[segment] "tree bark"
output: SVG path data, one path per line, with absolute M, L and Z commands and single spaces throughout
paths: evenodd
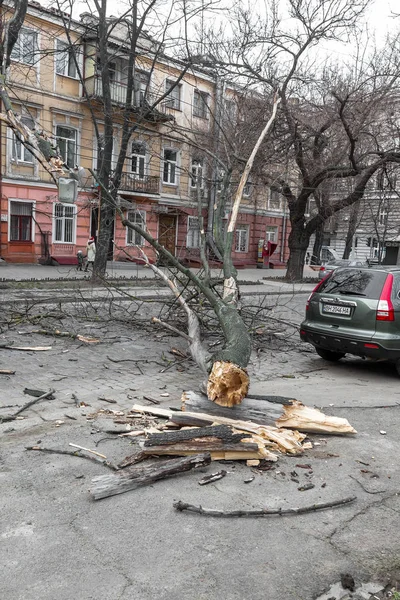
M 346 237 L 345 247 L 342 259 L 348 259 L 350 255 L 352 248 L 353 240 L 357 227 L 358 216 L 360 205 L 360 200 L 351 206 L 349 221 L 348 225 L 348 229 Z
M 286 280 L 293 282 L 302 280 L 306 253 L 309 244 L 310 236 L 304 229 L 303 223 L 301 220 L 299 223 L 291 219 L 291 231 L 289 235 L 288 243 L 290 251 L 290 255 L 287 266 Z
M 312 254 L 310 261 L 310 265 L 319 265 L 321 262 L 321 252 L 323 243 L 324 231 L 324 221 L 321 221 L 317 226 L 315 232 L 315 237 Z

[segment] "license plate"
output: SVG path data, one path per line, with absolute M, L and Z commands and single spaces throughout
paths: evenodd
M 322 310 L 323 313 L 337 314 L 344 315 L 350 315 L 351 313 L 351 307 L 334 305 L 323 305 Z

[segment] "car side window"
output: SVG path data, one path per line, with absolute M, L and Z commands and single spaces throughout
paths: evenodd
M 400 310 L 400 275 L 398 275 L 394 277 L 393 288 L 392 296 L 392 300 L 397 310 Z

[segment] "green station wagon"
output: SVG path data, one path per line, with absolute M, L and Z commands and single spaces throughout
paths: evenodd
M 346 267 L 336 269 L 319 282 L 307 300 L 305 320 L 301 324 L 300 335 L 302 340 L 311 343 L 322 358 L 329 361 L 337 361 L 348 353 L 365 358 L 386 359 L 395 363 L 397 371 L 400 376 L 400 267 L 387 267 L 365 268 Z

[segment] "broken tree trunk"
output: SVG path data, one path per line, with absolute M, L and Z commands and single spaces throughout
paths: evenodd
M 136 467 L 124 470 L 121 474 L 98 476 L 92 479 L 92 487 L 90 491 L 94 499 L 96 500 L 123 493 L 135 489 L 140 486 L 152 484 L 156 481 L 173 475 L 209 465 L 211 461 L 211 457 L 209 453 L 204 453 L 193 456 L 159 462 L 155 464 Z
M 241 404 L 230 408 L 219 406 L 209 400 L 204 394 L 200 394 L 192 391 L 183 392 L 182 399 L 182 410 L 185 411 L 206 413 L 210 415 L 222 416 L 233 419 L 246 420 L 250 420 L 262 425 L 275 425 L 275 421 L 283 415 L 283 411 L 282 404 L 290 404 L 295 400 L 284 397 L 271 396 L 269 400 L 267 395 L 261 400 L 250 398 L 245 398 Z
M 182 410 L 188 410 L 195 413 L 206 413 L 212 415 L 247 421 L 252 421 L 264 425 L 274 425 L 279 428 L 292 429 L 307 433 L 340 434 L 355 434 L 356 430 L 350 425 L 347 419 L 329 416 L 314 408 L 305 406 L 300 402 L 293 399 L 288 403 L 288 398 L 282 397 L 282 405 L 277 404 L 278 397 L 273 396 L 270 402 L 266 400 L 245 399 L 241 405 L 229 409 L 212 404 L 204 395 L 189 391 L 182 394 Z

